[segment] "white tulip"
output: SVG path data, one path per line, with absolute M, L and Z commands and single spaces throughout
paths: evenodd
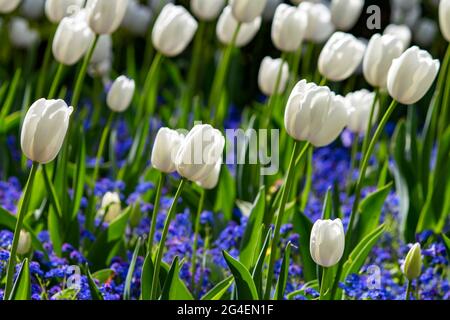
M 53 54 L 56 60 L 61 63 L 67 65 L 72 65 L 79 61 L 84 54 L 88 51 L 95 36 L 91 29 L 89 27 L 86 21 L 86 10 L 81 10 L 78 14 L 63 18 L 59 24 L 54 37 L 52 47 Z
M 330 9 L 321 3 L 301 2 L 298 8 L 302 11 L 306 13 L 308 17 L 308 21 L 306 30 L 305 35 L 305 39 L 311 41 L 315 43 L 322 43 L 328 39 L 335 29 L 335 28 L 331 20 L 331 14 Z
M 289 68 L 287 63 L 280 58 L 276 59 L 272 59 L 271 57 L 265 57 L 262 61 L 259 71 L 258 78 L 258 84 L 260 89 L 266 96 L 270 96 L 274 94 L 277 80 L 279 78 L 278 88 L 277 93 L 281 93 L 285 90 L 288 78 L 289 78 Z
M 411 248 L 408 253 L 406 257 L 402 268 L 405 275 L 408 280 L 411 281 L 419 277 L 421 273 L 422 265 L 422 261 L 421 248 L 420 243 L 415 243 Z
M 162 128 L 158 131 L 153 147 L 151 157 L 151 163 L 153 167 L 162 172 L 167 173 L 171 173 L 176 171 L 175 159 L 179 150 L 184 139 L 184 135 L 181 134 L 174 130 L 167 128 Z
M 432 56 L 425 50 L 421 50 L 416 46 L 414 46 L 405 51 L 400 57 L 394 60 L 388 74 L 388 78 L 387 83 L 388 91 L 392 98 L 403 104 L 409 105 L 415 103 L 421 99 L 431 87 L 438 73 L 440 65 L 439 60 L 433 60 Z
M 107 95 L 107 104 L 109 108 L 115 112 L 122 112 L 126 110 L 130 105 L 134 94 L 135 88 L 135 84 L 134 80 L 128 78 L 122 75 L 117 78 L 112 85 Z
M 121 23 L 125 15 L 127 8 L 128 4 L 128 0 L 94 0 L 87 5 L 91 13 L 89 16 L 89 24 L 91 28 L 95 33 L 100 34 L 110 34 L 117 30 Z
M 234 34 L 238 25 L 238 21 L 232 15 L 231 9 L 228 5 L 227 7 L 225 7 L 220 16 L 216 26 L 216 34 L 221 43 L 228 45 L 231 44 Z M 241 47 L 247 45 L 255 36 L 259 30 L 262 22 L 262 17 L 258 17 L 251 22 L 247 23 L 242 23 L 239 30 L 238 34 L 236 38 L 235 47 Z
M 22 150 L 28 159 L 40 163 L 45 164 L 54 160 L 59 152 L 64 140 L 68 128 L 70 116 L 74 108 L 68 106 L 63 100 L 47 100 L 42 98 L 33 103 L 26 115 L 24 119 L 21 134 L 21 144 Z
M 233 15 L 237 21 L 244 23 L 249 23 L 255 20 L 257 17 L 261 16 L 264 10 L 267 0 L 231 0 L 230 3 L 232 10 Z
M 315 263 L 323 267 L 331 267 L 337 264 L 342 257 L 345 246 L 345 235 L 342 223 L 340 219 L 332 220 L 322 220 L 318 219 L 314 224 L 311 231 L 310 242 L 310 250 L 311 256 Z
M 332 0 L 331 5 L 331 9 L 332 21 L 337 28 L 343 31 L 347 31 L 354 27 L 360 16 L 362 12 L 364 5 L 364 0 Z
M 38 19 L 43 16 L 44 12 L 45 0 L 23 0 L 22 5 L 21 3 L 20 11 L 23 16 L 29 19 L 34 19 L 34 20 Z
M 31 247 L 31 243 L 32 241 L 30 233 L 22 229 L 20 232 L 19 236 L 19 240 L 17 248 L 17 253 L 21 255 L 25 255 L 26 254 L 30 251 Z
M 99 212 L 99 214 L 103 219 L 106 222 L 110 222 L 120 215 L 121 211 L 121 203 L 120 198 L 118 193 L 114 192 L 108 192 L 102 197 L 101 209 Z
M 313 83 L 307 83 L 304 79 L 294 87 L 287 103 L 284 117 L 285 127 L 288 134 L 296 140 L 303 141 L 305 140 L 317 147 L 322 147 L 330 144 L 337 138 L 348 122 L 348 116 L 346 102 L 344 98 L 340 96 L 336 96 L 328 87 L 318 86 Z
M 271 33 L 272 41 L 277 49 L 284 52 L 294 52 L 299 49 L 304 37 L 308 21 L 308 16 L 304 11 L 298 10 L 298 8 L 284 4 L 280 4 L 276 9 L 272 25 Z
M 0 13 L 5 13 L 3 14 L 9 13 L 13 11 L 17 8 L 21 1 L 22 0 L 0 0 Z
M 399 25 L 391 24 L 386 27 L 386 28 L 383 33 L 385 35 L 389 34 L 394 36 L 401 40 L 405 49 L 408 48 L 411 42 L 412 35 L 411 31 L 409 27 L 405 25 Z
M 334 81 L 341 81 L 346 79 L 353 74 L 361 63 L 364 56 L 365 48 L 365 44 L 350 34 L 341 32 L 335 32 L 325 45 L 320 54 L 318 64 L 319 72 L 328 79 Z
M 171 57 L 179 55 L 189 45 L 198 27 L 198 23 L 184 7 L 171 4 L 167 4 L 162 10 L 155 23 L 152 32 L 152 41 L 155 48 L 161 53 L 166 56 Z
M 217 185 L 219 180 L 222 162 L 222 159 L 219 159 L 213 169 L 206 178 L 200 181 L 197 181 L 197 184 L 201 187 L 208 190 L 214 189 Z
M 9 28 L 9 35 L 12 45 L 15 47 L 23 49 L 29 49 L 35 45 L 39 42 L 40 38 L 38 31 L 30 28 L 28 20 L 18 17 L 20 18 L 13 18 L 10 23 Z
M 109 35 L 103 35 L 99 36 L 98 40 L 90 61 L 91 64 L 97 64 L 102 62 L 111 58 L 113 54 L 112 51 L 112 37 Z
M 60 22 L 64 17 L 74 14 L 83 7 L 85 0 L 46 0 L 45 5 L 45 13 L 47 17 L 51 22 L 56 23 Z
M 440 28 L 443 35 L 446 40 L 450 42 L 450 0 L 440 0 L 439 9 L 439 16 Z
M 220 131 L 209 125 L 195 125 L 187 135 L 182 144 L 177 154 L 175 162 L 178 173 L 182 176 L 194 182 L 201 181 L 205 181 L 216 166 L 218 161 L 221 160 L 225 144 L 225 140 Z
M 347 126 L 350 131 L 357 134 L 362 135 L 366 132 L 368 125 L 371 111 L 372 107 L 375 97 L 375 93 L 364 89 L 358 91 L 349 93 L 345 97 L 347 103 L 348 109 L 348 117 L 349 117 Z M 372 124 L 374 124 L 377 118 L 379 110 L 379 102 L 375 106 Z
M 128 6 L 125 16 L 122 22 L 122 26 L 123 26 L 128 30 L 134 34 L 140 36 L 145 35 L 149 28 L 150 23 L 152 18 L 152 14 L 151 10 L 147 7 L 139 4 L 136 0 L 130 0 Z
M 264 21 L 270 21 L 273 19 L 275 11 L 278 6 L 282 1 L 283 0 L 268 0 L 264 10 L 262 14 L 262 17 Z
M 195 16 L 201 20 L 210 21 L 216 19 L 220 13 L 225 4 L 225 0 L 190 0 L 190 6 L 192 11 Z
M 387 85 L 387 75 L 393 60 L 399 57 L 405 49 L 401 40 L 394 36 L 390 35 L 386 35 L 374 34 L 370 40 L 363 60 L 363 73 L 368 83 L 375 87 L 379 88 L 386 89 Z

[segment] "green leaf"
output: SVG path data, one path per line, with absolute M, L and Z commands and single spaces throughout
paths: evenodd
M 329 188 L 328 188 L 324 201 L 323 209 L 322 210 L 322 220 L 327 220 L 332 219 L 333 204 L 332 203 L 332 191 L 331 187 Z
M 255 284 L 247 268 L 241 263 L 230 255 L 225 251 L 223 251 L 223 255 L 232 273 L 236 283 L 237 295 L 237 300 L 258 300 L 258 295 Z
M 29 263 L 27 258 L 25 258 L 22 264 L 18 275 L 10 295 L 9 300 L 31 300 L 31 279 L 29 267 Z
M 313 175 L 312 160 L 313 148 L 309 148 L 308 151 L 307 158 L 306 175 L 305 182 L 302 193 L 301 194 L 301 205 L 300 209 L 303 213 L 305 209 L 309 198 L 309 194 L 312 186 L 312 173 Z
M 266 234 L 265 238 L 264 243 L 260 252 L 255 266 L 252 273 L 252 277 L 254 282 L 257 289 L 258 295 L 261 299 L 263 296 L 263 272 L 264 262 L 266 257 L 267 251 L 267 249 L 269 246 L 272 236 L 273 229 L 271 228 L 270 227 Z M 265 228 L 263 224 L 260 228 Z
M 48 218 L 47 220 L 49 233 L 53 248 L 53 249 L 58 256 L 62 256 L 62 244 L 63 242 L 60 227 L 61 225 L 60 220 L 56 212 L 53 208 L 49 208 L 48 213 Z
M 50 201 L 53 206 L 53 208 L 56 212 L 59 218 L 63 218 L 62 215 L 61 206 L 56 192 L 53 184 L 49 177 L 48 172 L 46 165 L 42 165 L 42 170 L 45 184 Z
M 124 288 L 124 292 L 123 297 L 124 295 L 124 300 L 129 300 L 131 296 L 130 289 L 131 291 L 131 283 L 135 269 L 137 259 L 141 245 L 142 240 L 140 236 L 137 241 L 135 249 L 129 267 L 127 274 Z
M 86 263 L 85 269 L 85 273 L 87 278 L 90 291 L 92 300 L 104 300 L 102 295 L 99 290 L 90 272 L 89 268 Z
M 201 296 L 201 300 L 220 300 L 223 296 L 228 290 L 234 281 L 233 276 L 230 276 L 220 282 L 210 290 L 202 297 Z
M 317 279 L 315 279 L 304 284 L 301 289 L 292 292 L 286 295 L 288 300 L 292 300 L 294 298 L 299 295 L 303 295 L 304 297 L 308 298 L 308 295 L 305 291 L 310 288 L 311 288 L 317 291 L 317 292 L 320 290 L 319 285 Z M 313 297 L 310 296 L 309 298 L 311 298 L 308 300 L 313 300 L 317 298 Z
M 263 185 L 260 190 L 253 204 L 248 221 L 241 243 L 239 259 L 242 264 L 248 269 L 252 269 L 256 262 L 256 254 L 259 250 L 259 245 L 260 245 L 258 233 L 264 217 L 266 205 L 265 187 Z
M 284 256 L 282 262 L 280 273 L 277 283 L 275 292 L 274 297 L 277 300 L 283 300 L 287 282 L 289 270 L 290 256 L 291 247 L 291 243 L 289 242 L 286 247 Z
M 236 185 L 234 179 L 229 170 L 227 166 L 223 166 L 221 171 L 217 194 L 214 209 L 214 211 L 221 211 L 224 216 L 224 221 L 227 222 L 231 220 L 236 196 Z
M 177 275 L 178 275 L 179 271 L 178 257 L 177 255 L 174 259 L 170 268 L 163 287 L 161 295 L 160 300 L 171 300 L 171 292 L 174 292 L 173 288 L 175 280 L 174 280 Z
M 5 134 L 18 127 L 20 123 L 21 119 L 22 116 L 21 111 L 17 111 L 13 113 L 12 113 L 4 118 L 0 123 L 0 132 L 1 134 Z
M 152 282 L 154 271 L 154 264 L 153 264 L 151 251 L 148 251 L 143 264 L 141 275 L 141 299 L 144 300 L 150 300 L 151 298 L 151 290 Z
M 111 269 L 101 269 L 92 274 L 92 278 L 97 280 L 101 283 L 105 283 L 107 281 L 114 275 L 114 271 Z
M 75 172 L 75 176 L 73 180 L 73 189 L 74 195 L 73 193 L 72 210 L 72 219 L 76 217 L 80 208 L 82 198 L 84 189 L 85 182 L 86 168 L 86 150 L 84 134 L 80 127 L 79 140 L 80 138 L 79 149 L 77 155 L 76 167 Z
M 19 83 L 21 76 L 21 68 L 17 69 L 11 82 L 11 85 L 8 91 L 8 94 L 5 102 L 2 107 L 0 114 L 0 119 L 4 119 L 8 115 L 10 110 L 13 105 L 15 96 Z
M 298 212 L 293 215 L 293 225 L 295 232 L 301 236 L 303 240 L 299 242 L 299 250 L 302 262 L 303 267 L 303 271 L 304 277 L 306 282 L 312 281 L 316 279 L 316 265 L 312 259 L 310 253 L 310 243 L 309 245 L 311 229 L 313 225 L 309 218 L 305 216 L 303 212 Z
M 192 295 L 187 288 L 184 282 L 180 279 L 179 274 L 182 264 L 182 263 L 175 262 L 175 260 L 179 261 L 177 256 L 170 269 L 167 264 L 163 263 L 161 271 L 163 271 L 164 283 L 162 291 L 161 300 L 194 300 Z

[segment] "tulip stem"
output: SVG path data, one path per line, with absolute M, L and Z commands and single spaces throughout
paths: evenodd
M 199 233 L 201 218 L 201 214 L 203 210 L 205 198 L 205 194 L 206 194 L 205 190 L 202 188 L 200 192 L 200 197 L 199 204 L 197 210 L 197 214 L 195 219 L 194 232 L 194 238 L 192 255 L 191 266 L 191 289 L 194 290 L 195 286 L 195 280 L 196 262 L 196 258 L 198 246 L 198 241 Z
M 40 70 L 36 91 L 36 99 L 37 99 L 41 98 L 44 90 L 44 86 L 46 81 L 47 71 L 48 73 L 48 67 L 50 63 L 50 59 L 52 54 L 52 49 L 53 37 L 52 37 L 48 40 L 44 56 L 44 58 L 41 70 Z
M 375 88 L 374 93 L 375 91 L 375 94 L 371 108 L 370 112 L 369 119 L 363 141 L 362 149 L 362 153 L 363 155 L 366 153 L 369 141 L 370 134 L 372 130 L 374 120 L 376 105 L 380 97 L 380 92 L 378 88 Z
M 353 172 L 357 164 L 357 160 L 356 159 L 359 147 L 359 137 L 358 133 L 353 133 L 354 137 L 353 138 L 351 152 L 350 166 L 348 174 L 347 193 L 348 196 L 349 194 L 350 196 L 353 177 Z
M 297 51 L 293 54 L 293 61 L 291 71 L 291 78 L 289 84 L 289 89 L 288 87 L 289 92 L 290 92 L 296 83 L 298 78 L 300 61 L 301 60 L 302 46 L 301 44 Z
M 60 63 L 59 62 L 58 67 L 55 76 L 53 79 L 50 91 L 48 97 L 48 99 L 53 99 L 55 96 L 64 70 L 64 64 Z
M 12 290 L 14 273 L 15 273 L 16 255 L 17 250 L 20 236 L 20 232 L 22 229 L 24 218 L 26 214 L 31 196 L 32 188 L 36 173 L 39 166 L 38 162 L 33 162 L 29 176 L 23 192 L 23 196 L 18 212 L 17 216 L 17 220 L 14 232 L 14 235 L 7 267 L 6 284 L 4 294 L 4 300 L 8 300 L 10 296 Z
M 107 122 L 103 130 L 99 145 L 97 152 L 95 164 L 92 179 L 93 186 L 95 186 L 95 184 L 97 180 L 99 174 L 100 160 L 103 154 L 109 133 L 111 128 L 115 113 L 114 112 L 110 112 Z
M 327 83 L 327 78 L 324 76 L 323 75 L 319 84 L 319 86 L 325 86 Z
M 159 210 L 161 196 L 164 183 L 165 179 L 165 175 L 162 171 L 159 177 L 155 198 L 153 208 L 153 213 L 152 213 L 150 229 L 149 234 L 147 246 L 147 250 L 150 254 L 151 253 L 153 245 L 153 241 L 156 228 L 157 217 Z
M 159 275 L 162 258 L 169 227 L 174 215 L 178 200 L 181 194 L 183 188 L 187 180 L 183 178 L 180 182 L 178 188 L 174 197 L 170 208 L 167 214 L 162 233 L 160 241 L 158 246 L 157 253 L 155 260 L 153 278 L 152 277 L 151 295 L 151 299 L 154 300 L 157 298 Z
M 405 296 L 405 300 L 410 300 L 411 295 L 412 291 L 412 282 L 411 280 L 407 280 L 407 288 Z
M 269 265 L 267 276 L 264 298 L 266 300 L 270 299 L 271 289 L 275 263 L 280 236 L 280 231 L 283 220 L 286 205 L 291 189 L 296 165 L 301 159 L 300 157 L 305 154 L 310 145 L 309 143 L 306 143 L 300 153 L 299 157 L 297 157 L 297 152 L 301 142 L 295 141 L 289 165 L 286 177 L 282 191 L 278 215 L 276 221 L 275 229 L 274 234 L 271 245 Z
M 447 70 L 446 81 L 443 82 L 448 84 L 445 87 L 445 89 L 442 102 L 442 107 L 440 119 L 438 127 L 438 135 L 439 141 L 447 128 L 448 118 L 448 112 L 450 101 L 450 89 L 448 85 L 450 81 L 450 70 L 449 66 L 450 56 L 450 44 L 449 44 L 446 55 L 444 65 L 446 64 L 447 68 Z M 444 77 L 443 77 L 445 80 L 445 68 L 443 72 L 444 73 Z
M 329 268 L 326 267 L 322 267 L 322 276 L 320 286 L 320 293 L 319 300 L 328 300 L 326 297 L 326 292 L 327 286 L 326 284 L 328 276 Z

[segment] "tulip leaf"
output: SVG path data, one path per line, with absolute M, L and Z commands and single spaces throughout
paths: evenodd
M 87 278 L 88 284 L 90 291 L 92 300 L 104 300 L 104 299 L 95 282 L 90 272 L 88 265 L 86 263 L 85 269 L 84 271 Z
M 113 275 L 114 277 L 114 271 L 111 269 L 101 269 L 92 274 L 92 278 L 97 280 L 101 283 L 104 283 L 108 281 Z
M 215 211 L 221 211 L 224 216 L 224 221 L 227 222 L 231 220 L 236 196 L 236 187 L 235 182 L 227 166 L 222 166 L 218 187 L 217 195 L 214 208 Z
M 222 252 L 227 264 L 230 269 L 236 283 L 237 297 L 238 300 L 258 300 L 258 295 L 255 284 L 247 268 L 241 263 L 230 255 L 225 251 Z
M 306 215 L 302 212 L 296 212 L 293 216 L 293 225 L 295 232 L 301 236 L 303 240 L 299 242 L 299 249 L 302 262 L 303 270 L 303 274 L 306 282 L 312 281 L 316 279 L 316 264 L 312 259 L 310 253 L 310 235 L 313 224 Z
M 446 250 L 448 258 L 449 260 L 450 258 L 450 239 L 447 235 L 443 234 L 442 235 L 442 236 Z
M 31 279 L 29 267 L 29 262 L 26 257 L 21 265 L 21 266 L 17 277 L 13 287 L 10 295 L 9 300 L 31 300 Z
M 73 189 L 74 191 L 72 203 L 72 211 L 71 216 L 73 220 L 76 217 L 80 208 L 81 203 L 84 189 L 86 170 L 86 147 L 84 134 L 82 130 L 80 130 L 78 139 L 80 139 L 79 148 L 77 154 L 76 166 L 75 171 L 75 176 L 73 180 Z
M 130 300 L 131 294 L 131 283 L 132 281 L 137 259 L 141 245 L 142 239 L 140 236 L 137 241 L 135 249 L 129 266 L 128 270 L 124 287 L 124 292 L 123 294 L 124 300 Z
M 267 253 L 267 249 L 269 246 L 270 242 L 272 238 L 273 229 L 271 228 L 267 231 L 263 245 L 258 257 L 257 261 L 252 273 L 252 277 L 256 287 L 258 295 L 261 299 L 264 295 L 263 294 L 263 271 L 264 263 Z M 263 224 L 261 227 L 263 230 L 265 227 Z M 261 235 L 263 231 L 261 230 Z
M 59 218 L 63 218 L 62 216 L 62 212 L 60 203 L 53 184 L 51 180 L 50 179 L 46 165 L 42 165 L 42 174 L 43 172 L 44 181 L 50 201 Z
M 141 273 L 141 299 L 144 300 L 150 300 L 151 298 L 151 290 L 152 282 L 154 271 L 154 264 L 153 264 L 151 251 L 148 251 L 144 261 Z
M 231 286 L 234 280 L 233 276 L 231 276 L 226 278 L 220 282 L 216 285 L 203 296 L 202 295 L 201 300 L 220 300 L 228 290 Z
M 325 196 L 324 203 L 322 211 L 322 220 L 327 220 L 332 219 L 332 213 L 333 209 L 332 200 L 332 191 L 331 186 L 330 189 L 329 187 Z
M 162 289 L 160 300 L 172 300 L 172 295 L 174 292 L 174 288 L 175 276 L 176 278 L 179 272 L 178 256 L 176 256 L 172 263 L 167 275 L 166 278 L 164 285 Z
M 275 292 L 274 297 L 274 299 L 279 300 L 283 300 L 289 273 L 290 252 L 291 250 L 291 243 L 289 242 L 286 247 L 284 256 L 282 262 L 280 273 L 277 283 Z

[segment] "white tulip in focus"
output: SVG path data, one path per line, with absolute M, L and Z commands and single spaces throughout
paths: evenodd
M 45 5 L 45 13 L 47 17 L 51 22 L 56 23 L 60 22 L 64 17 L 69 16 L 76 13 L 77 10 L 80 10 L 84 4 L 85 0 L 46 0 Z
M 99 212 L 100 216 L 104 216 L 103 219 L 104 221 L 109 223 L 110 222 L 120 215 L 121 211 L 121 203 L 120 198 L 118 193 L 114 192 L 108 192 L 102 197 L 101 209 Z
M 403 42 L 395 36 L 375 34 L 370 40 L 363 60 L 363 73 L 368 83 L 374 87 L 385 89 L 387 85 L 387 75 L 393 60 L 401 55 L 405 48 L 403 46 Z
M 225 0 L 190 0 L 190 6 L 191 10 L 198 19 L 206 21 L 210 21 L 216 19 L 220 13 L 220 12 L 225 5 Z
M 214 169 L 217 164 L 217 162 L 221 160 L 225 144 L 225 140 L 221 132 L 209 125 L 195 125 L 187 135 L 182 144 L 179 150 L 175 160 L 177 170 L 180 175 L 194 182 L 201 181 L 205 181 Z
M 73 108 L 68 106 L 63 100 L 47 100 L 42 98 L 33 103 L 26 115 L 23 122 L 21 134 L 21 147 L 23 152 L 27 158 L 33 161 L 44 164 L 48 163 L 55 159 L 63 143 L 68 127 L 70 118 Z
M 13 11 L 17 8 L 21 1 L 22 0 L 0 0 L 0 13 L 7 14 L 5 13 L 9 13 Z
M 45 0 L 23 0 L 20 9 L 21 14 L 26 18 L 35 20 L 40 18 L 43 16 L 44 12 Z
M 308 17 L 308 21 L 306 30 L 305 35 L 305 39 L 311 41 L 315 43 L 323 43 L 328 39 L 335 29 L 335 27 L 331 20 L 331 13 L 328 7 L 321 3 L 314 3 L 302 1 L 298 7 L 300 11 L 302 11 L 306 13 Z
M 276 9 L 272 25 L 271 33 L 272 41 L 277 49 L 284 52 L 293 52 L 299 49 L 304 37 L 308 21 L 308 16 L 304 11 L 298 10 L 298 8 L 284 4 L 280 4 Z
M 127 8 L 128 4 L 128 0 L 95 0 L 90 3 L 89 6 L 90 13 L 89 18 L 89 24 L 91 28 L 95 33 L 100 34 L 110 34 L 117 30 L 121 23 L 125 15 Z
M 405 259 L 403 266 L 403 272 L 406 277 L 409 281 L 411 281 L 419 277 L 421 273 L 422 266 L 422 262 L 421 249 L 420 243 L 415 243 L 411 248 L 408 253 Z
M 271 57 L 265 57 L 262 61 L 259 71 L 258 78 L 258 84 L 260 89 L 266 96 L 270 96 L 274 94 L 277 80 L 279 76 L 279 81 L 277 93 L 281 93 L 285 90 L 287 82 L 289 75 L 289 68 L 287 63 L 280 58 L 276 59 L 272 59 Z
M 439 16 L 440 28 L 443 35 L 446 40 L 450 42 L 450 0 L 440 0 L 439 9 Z
M 161 53 L 166 56 L 171 57 L 179 55 L 190 43 L 196 31 L 198 26 L 197 22 L 184 7 L 171 4 L 167 4 L 162 10 L 157 19 L 152 30 L 152 41 L 155 48 Z
M 325 45 L 320 54 L 318 64 L 319 72 L 328 79 L 334 81 L 341 81 L 346 79 L 353 74 L 361 63 L 365 52 L 365 44 L 350 34 L 341 32 L 335 32 Z
M 348 122 L 348 112 L 345 99 L 340 96 L 336 96 L 328 87 L 318 86 L 313 83 L 307 83 L 306 80 L 302 80 L 294 87 L 287 103 L 284 117 L 285 127 L 288 134 L 296 140 L 309 142 L 316 147 L 322 147 L 330 144 L 338 137 Z
M 360 135 L 364 135 L 367 129 L 370 117 L 371 110 L 375 97 L 375 93 L 370 91 L 363 89 L 358 91 L 352 92 L 346 95 L 345 98 L 347 102 L 348 110 L 348 122 L 347 126 L 349 130 L 356 134 Z M 372 124 L 376 121 L 379 110 L 379 102 L 375 106 Z
M 338 29 L 343 31 L 347 31 L 354 27 L 360 16 L 362 12 L 364 5 L 364 0 L 332 0 L 331 5 L 331 9 L 332 21 Z
M 11 20 L 9 27 L 9 35 L 12 45 L 17 48 L 24 49 L 29 49 L 35 45 L 39 42 L 40 38 L 38 31 L 30 28 L 28 20 L 18 17 L 16 17 Z
M 221 43 L 228 45 L 231 44 L 234 34 L 238 25 L 237 20 L 233 17 L 230 6 L 225 7 L 220 16 L 216 26 L 216 34 Z M 236 40 L 235 47 L 241 47 L 247 45 L 255 36 L 259 30 L 262 22 L 262 17 L 258 17 L 251 22 L 247 23 L 242 23 L 239 30 Z
M 141 36 L 145 35 L 148 30 L 152 17 L 152 13 L 150 9 L 144 5 L 140 5 L 137 0 L 129 0 L 129 2 L 126 13 L 122 22 L 122 26 L 123 26 L 128 30 L 134 34 Z
M 27 254 L 30 251 L 31 247 L 31 237 L 30 233 L 22 229 L 20 232 L 19 236 L 19 240 L 17 249 L 17 253 L 21 255 Z
M 59 24 L 54 37 L 52 47 L 53 54 L 56 60 L 61 63 L 67 65 L 72 65 L 79 61 L 82 56 L 87 52 L 90 47 L 95 36 L 91 29 L 89 27 L 86 21 L 86 10 L 82 10 L 75 15 L 63 18 Z
M 151 158 L 151 163 L 153 167 L 162 172 L 167 173 L 171 173 L 176 171 L 175 159 L 179 150 L 184 139 L 184 135 L 181 134 L 174 130 L 169 129 L 164 127 L 165 128 L 160 128 L 155 139 L 152 151 Z
M 222 159 L 219 159 L 213 169 L 205 179 L 196 182 L 199 186 L 205 189 L 209 190 L 214 189 L 217 185 L 219 180 L 222 162 Z
M 383 33 L 383 34 L 387 34 L 392 35 L 396 37 L 401 40 L 405 49 L 409 47 L 411 42 L 412 35 L 411 31 L 409 27 L 405 25 L 401 25 L 389 24 L 385 29 Z
M 128 78 L 122 75 L 117 78 L 112 85 L 107 95 L 107 104 L 109 108 L 115 112 L 122 112 L 126 110 L 130 105 L 134 94 L 135 88 L 135 84 L 134 80 Z
M 420 50 L 416 45 L 407 50 L 398 58 L 394 60 L 388 74 L 387 85 L 388 91 L 391 97 L 401 103 L 407 105 L 414 104 L 422 98 L 430 88 L 434 81 L 438 73 L 440 65 L 439 60 L 433 60 L 432 56 L 425 50 Z
M 322 220 L 318 219 L 314 224 L 311 231 L 310 242 L 310 250 L 311 256 L 315 263 L 323 267 L 331 267 L 337 264 L 342 257 L 345 246 L 345 235 L 342 223 L 340 219 L 330 220 Z
M 261 16 L 264 10 L 267 0 L 231 0 L 230 3 L 232 10 L 233 15 L 237 21 L 244 23 L 249 23 L 255 20 L 257 17 Z

